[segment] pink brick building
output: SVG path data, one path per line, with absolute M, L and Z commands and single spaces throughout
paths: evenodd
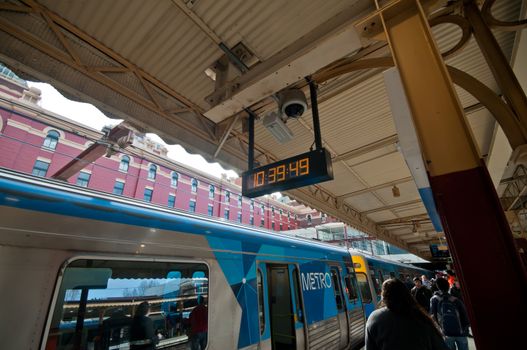
M 147 201 L 155 204 L 221 218 L 278 231 L 285 231 L 313 225 L 334 220 L 302 206 L 291 206 L 268 197 L 252 199 L 242 197 L 240 186 L 226 178 L 219 179 L 168 158 L 166 148 L 141 135 L 136 135 L 133 144 L 122 151 L 109 157 L 101 157 L 67 180 L 71 183 L 115 194 Z M 37 176 L 49 177 L 89 146 L 93 142 L 102 138 L 103 132 L 87 127 L 81 126 L 61 116 L 45 110 L 38 106 L 40 95 L 39 89 L 29 88 L 25 82 L 12 75 L 4 66 L 0 65 L 0 166 L 26 173 L 32 173 Z

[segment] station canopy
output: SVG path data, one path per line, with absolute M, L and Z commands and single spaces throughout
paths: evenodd
M 248 139 L 246 107 L 257 115 L 255 126 L 255 161 L 262 165 L 307 152 L 313 144 L 313 125 L 310 109 L 297 119 L 287 120 L 287 126 L 294 135 L 292 140 L 282 144 L 260 122 L 266 114 L 277 109 L 277 93 L 289 87 L 303 89 L 309 102 L 309 87 L 304 77 L 311 76 L 318 84 L 318 98 L 323 146 L 330 152 L 333 162 L 334 180 L 289 191 L 285 194 L 374 236 L 425 258 L 430 258 L 429 246 L 444 238 L 443 232 L 435 232 L 404 158 L 398 148 L 398 140 L 382 74 L 389 66 L 390 51 L 385 40 L 360 35 L 362 19 L 375 11 L 375 2 L 370 0 L 261 1 L 257 0 L 98 0 L 80 1 L 58 0 L 10 0 L 0 2 L 0 60 L 23 78 L 50 83 L 69 98 L 94 104 L 110 117 L 123 119 L 138 131 L 156 133 L 170 144 L 180 144 L 191 152 L 240 171 L 247 170 Z M 438 12 L 432 7 L 429 14 L 433 35 L 441 52 L 456 48 L 455 52 L 445 58 L 447 64 L 471 75 L 497 93 L 499 89 L 474 39 L 470 38 L 463 46 L 462 27 L 436 19 L 442 15 L 457 12 L 460 1 Z M 455 86 L 482 159 L 489 154 L 496 124 L 493 116 L 469 92 Z M 492 9 L 493 15 L 501 20 L 517 20 L 522 0 L 496 1 Z M 508 59 L 512 58 L 515 32 L 495 31 L 495 36 Z M 366 62 L 360 69 L 330 76 L 341 63 Z M 382 64 L 370 64 L 375 57 Z M 428 1 L 445 5 L 447 1 Z

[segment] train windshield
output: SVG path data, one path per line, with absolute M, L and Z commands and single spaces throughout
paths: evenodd
M 208 313 L 208 266 L 202 263 L 105 260 L 75 260 L 65 268 L 56 301 L 46 342 L 46 349 L 123 349 L 135 344 L 155 344 L 156 348 L 172 348 L 176 346 L 185 346 L 192 327 L 197 327 L 206 333 Z
M 356 276 L 363 303 L 367 304 L 372 302 L 372 297 L 369 284 L 366 275 L 363 273 L 357 273 Z

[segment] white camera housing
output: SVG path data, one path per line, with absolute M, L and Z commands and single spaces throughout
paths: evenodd
M 265 128 L 276 138 L 279 143 L 285 143 L 293 139 L 293 135 L 292 131 L 288 128 L 282 119 L 280 113 L 272 111 L 265 115 L 262 121 Z
M 306 98 L 302 90 L 298 89 L 290 89 L 284 91 L 280 93 L 280 102 L 279 104 L 282 115 L 287 116 L 287 118 L 297 118 L 301 116 L 307 109 L 307 103 Z

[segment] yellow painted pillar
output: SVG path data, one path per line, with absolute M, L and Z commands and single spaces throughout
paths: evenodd
M 514 245 L 513 238 L 486 168 L 479 158 L 460 104 L 448 72 L 431 34 L 427 19 L 419 0 L 395 0 L 381 8 L 371 20 L 378 20 L 382 24 L 404 87 L 427 169 L 433 194 L 461 284 L 475 337 L 478 350 L 493 349 L 508 349 L 524 342 L 522 333 L 527 313 L 527 278 Z

